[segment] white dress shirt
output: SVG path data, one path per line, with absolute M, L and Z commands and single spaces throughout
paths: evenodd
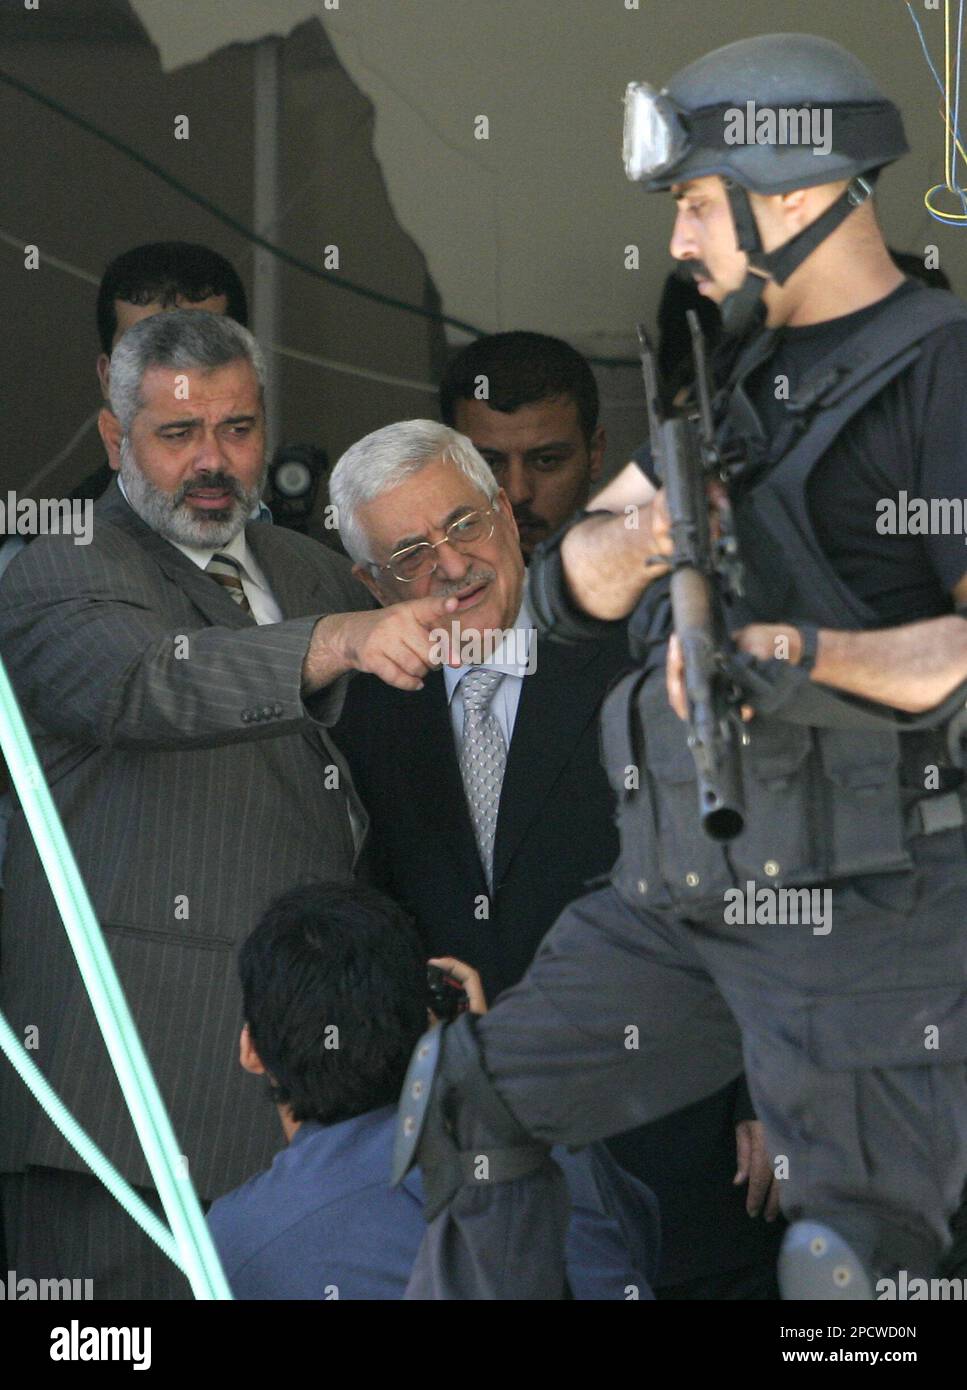
M 508 630 L 491 660 L 479 663 L 482 668 L 502 672 L 503 677 L 494 694 L 490 708 L 496 718 L 509 751 L 519 703 L 523 679 L 533 668 L 534 643 L 536 639 L 535 623 L 524 598 L 514 626 Z M 455 668 L 444 665 L 443 672 L 458 760 L 461 751 L 465 716 L 461 682 L 464 675 L 472 668 L 468 664 Z
M 229 544 L 219 547 L 198 547 L 169 542 L 202 570 L 206 569 L 215 554 L 226 554 L 239 564 L 242 587 L 251 608 L 253 616 L 258 625 L 280 622 L 283 616 L 268 583 L 247 542 L 244 527 Z M 129 501 L 119 474 L 118 483 L 125 500 Z

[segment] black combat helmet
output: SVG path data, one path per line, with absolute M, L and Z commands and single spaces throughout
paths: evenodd
M 810 35 L 777 33 L 734 42 L 703 57 L 676 74 L 660 92 L 644 83 L 629 84 L 625 109 L 625 165 L 628 176 L 652 192 L 705 175 L 721 175 L 729 194 L 739 247 L 749 254 L 750 272 L 743 287 L 723 303 L 723 317 L 730 332 L 744 332 L 761 312 L 760 297 L 768 277 L 782 284 L 851 211 L 870 196 L 879 169 L 908 152 L 900 111 L 881 91 L 865 65 L 833 41 Z M 747 191 L 771 195 L 846 179 L 851 181 L 845 193 L 810 226 L 772 253 L 764 254 Z

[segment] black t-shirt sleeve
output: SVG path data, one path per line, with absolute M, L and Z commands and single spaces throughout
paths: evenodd
M 631 461 L 636 464 L 651 484 L 656 488 L 660 488 L 662 484 L 655 471 L 654 462 L 650 445 L 646 443 L 634 451 L 631 456 Z
M 922 539 L 929 565 L 949 594 L 967 572 L 967 393 L 967 324 L 959 323 L 933 334 L 925 343 L 922 356 L 917 366 L 918 386 L 922 392 L 922 410 L 919 414 L 919 450 L 920 470 L 916 495 L 925 499 L 939 499 L 948 504 L 939 518 L 949 517 L 949 525 L 932 526 Z

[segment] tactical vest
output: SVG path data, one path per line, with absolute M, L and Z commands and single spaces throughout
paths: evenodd
M 887 710 L 805 682 L 803 698 L 773 715 L 758 714 L 745 728 L 741 753 L 746 806 L 746 828 L 726 845 L 707 839 L 699 824 L 694 768 L 685 726 L 668 706 L 663 669 L 671 615 L 666 581 L 648 588 L 628 628 L 642 665 L 611 691 L 602 713 L 602 756 L 617 798 L 622 851 L 612 877 L 620 893 L 638 905 L 688 907 L 751 880 L 762 886 L 800 886 L 910 868 L 910 831 L 942 830 L 964 823 L 961 799 L 956 792 L 923 801 L 911 789 L 923 786 L 927 763 L 950 764 L 946 726 L 954 708 L 963 716 L 963 689 L 938 712 L 905 722 Z M 922 338 L 943 324 L 967 320 L 967 307 L 951 295 L 925 289 L 888 307 L 806 375 L 790 402 L 788 423 L 760 463 L 764 465 L 734 506 L 734 521 L 746 580 L 744 597 L 730 608 L 729 624 L 807 620 L 819 626 L 857 631 L 882 626 L 875 613 L 840 581 L 816 539 L 807 509 L 806 486 L 813 468 L 851 417 L 917 358 Z M 772 333 L 755 340 L 737 364 L 729 389 L 729 406 L 750 410 L 743 398 L 743 381 L 771 354 Z

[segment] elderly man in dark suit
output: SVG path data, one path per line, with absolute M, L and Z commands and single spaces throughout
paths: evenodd
M 92 544 L 77 545 L 66 535 L 40 538 L 12 562 L 0 590 L 0 646 L 200 1197 L 210 1200 L 266 1165 L 279 1144 L 273 1117 L 242 1082 L 232 1057 L 240 1010 L 234 967 L 234 950 L 271 897 L 308 875 L 349 878 L 366 825 L 347 770 L 328 733 L 342 709 L 348 671 L 360 668 L 413 689 L 431 662 L 429 630 L 445 618 L 446 602 L 438 597 L 377 611 L 341 556 L 290 531 L 247 522 L 264 480 L 263 362 L 254 338 L 233 320 L 199 311 L 177 311 L 148 318 L 125 334 L 111 358 L 111 408 L 100 415 L 101 436 L 119 478 L 97 504 Z M 10 1069 L 0 1069 L 0 1159 L 10 1264 L 27 1277 L 93 1277 L 96 1298 L 187 1296 L 187 1284 L 91 1176 Z M 17 1030 L 34 1026 L 35 1060 L 83 1126 L 130 1182 L 148 1189 L 151 1180 L 22 813 L 17 811 L 11 832 L 2 936 L 2 1008 Z
M 338 462 L 330 483 L 345 546 L 357 557 L 389 557 L 386 564 L 357 563 L 356 573 L 382 603 L 392 605 L 416 593 L 456 597 L 458 608 L 436 635 L 443 669 L 430 673 L 418 694 L 391 690 L 378 680 L 358 680 L 334 736 L 349 759 L 371 822 L 375 872 L 418 919 L 431 955 L 455 955 L 476 967 L 490 999 L 521 977 L 558 909 L 613 862 L 618 849 L 607 785 L 598 763 L 597 712 L 603 693 L 629 660 L 624 635 L 580 648 L 536 641 L 523 595 L 524 566 L 509 499 L 467 438 L 431 421 L 412 421 L 380 429 L 356 445 Z M 492 762 L 489 798 L 468 763 L 467 730 L 480 724 L 480 762 Z M 467 689 L 482 680 L 487 709 L 482 719 L 468 711 Z M 394 484 L 374 497 L 367 496 L 386 479 Z M 440 534 L 435 548 L 424 538 Z
M 612 798 L 598 755 L 597 710 L 609 686 L 630 660 L 623 632 L 581 647 L 535 640 L 524 589 L 524 567 L 511 500 L 468 438 L 432 421 L 411 421 L 385 427 L 361 440 L 340 459 L 330 479 L 330 497 L 337 505 L 344 545 L 356 561 L 355 572 L 384 606 L 434 594 L 457 599 L 457 609 L 433 636 L 442 665 L 414 696 L 366 676 L 356 680 L 333 736 L 349 760 L 355 783 L 370 816 L 375 873 L 381 885 L 416 917 L 430 955 L 454 955 L 479 970 L 489 998 L 519 981 L 559 912 L 618 857 Z M 775 1229 L 748 1219 L 741 1191 L 734 1186 L 737 1124 L 743 1151 L 750 1151 L 756 1128 L 744 1086 L 737 1081 L 703 1102 L 618 1138 L 611 1147 L 621 1162 L 656 1191 L 662 1204 L 663 1232 L 659 1297 L 763 1297 L 774 1293 Z M 760 1161 L 755 1176 L 756 1191 L 769 1185 Z M 489 436 L 496 447 L 497 414 Z

